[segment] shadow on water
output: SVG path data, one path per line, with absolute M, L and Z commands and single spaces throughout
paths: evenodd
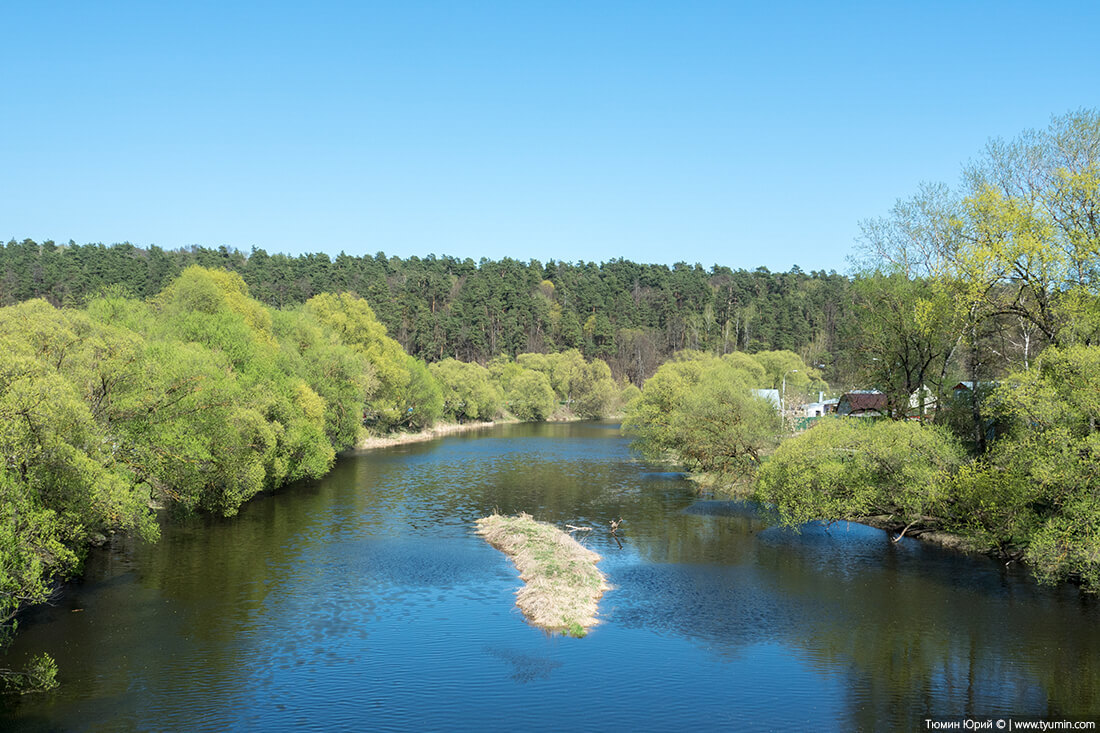
M 166 527 L 161 543 L 92 554 L 83 580 L 70 586 L 58 605 L 28 613 L 10 659 L 45 650 L 58 658 L 63 688 L 49 695 L 0 702 L 0 728 L 7 730 L 362 728 L 497 729 L 559 730 L 564 716 L 593 728 L 681 730 L 688 724 L 766 730 L 797 725 L 839 729 L 916 729 L 928 715 L 1085 716 L 1100 708 L 1100 609 L 1072 588 L 1040 588 L 1018 568 L 908 540 L 891 544 L 883 532 L 858 525 L 809 525 L 797 533 L 768 526 L 750 504 L 699 498 L 684 475 L 637 462 L 612 424 L 513 425 L 478 434 L 348 456 L 327 477 L 250 503 L 232 520 L 199 519 Z M 492 511 L 530 513 L 545 521 L 593 528 L 578 535 L 604 558 L 600 565 L 615 587 L 601 601 L 603 624 L 581 641 L 550 636 L 526 625 L 512 604 L 519 582 L 509 561 L 472 534 L 472 521 Z M 621 550 L 609 533 L 609 521 L 621 518 Z

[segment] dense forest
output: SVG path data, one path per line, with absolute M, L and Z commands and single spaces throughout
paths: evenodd
M 830 381 L 847 381 L 851 371 L 839 338 L 852 311 L 849 278 L 832 272 L 773 273 L 764 268 L 748 271 L 719 266 L 640 264 L 621 259 L 604 263 L 491 261 L 429 256 L 410 258 L 313 254 L 291 257 L 255 249 L 247 254 L 225 248 L 165 250 L 152 246 L 38 243 L 26 240 L 0 246 L 0 306 L 39 297 L 57 306 L 79 306 L 108 287 L 138 298 L 154 297 L 189 265 L 229 270 L 241 275 L 253 297 L 276 309 L 298 305 L 320 293 L 349 292 L 366 299 L 387 331 L 411 355 L 432 363 L 448 357 L 484 364 L 501 354 L 552 353 L 576 348 L 588 358 L 600 358 L 639 386 L 671 354 L 685 348 L 721 354 L 737 351 L 794 350 L 808 362 L 826 364 Z

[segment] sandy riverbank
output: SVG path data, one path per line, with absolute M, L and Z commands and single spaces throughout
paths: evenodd
M 518 422 L 515 420 L 500 420 L 493 422 L 442 423 L 423 431 L 412 433 L 399 433 L 382 436 L 369 435 L 359 441 L 356 446 L 356 450 L 366 450 L 427 441 L 433 440 L 444 436 L 487 429 L 498 425 Z
M 369 435 L 361 439 L 356 445 L 355 450 L 366 450 L 427 441 L 450 435 L 481 430 L 504 424 L 514 424 L 521 421 L 512 417 L 506 417 L 493 421 L 457 423 L 441 423 L 431 428 L 416 433 L 408 432 L 390 434 L 381 436 Z M 552 423 L 582 421 L 569 410 L 558 410 L 545 421 Z

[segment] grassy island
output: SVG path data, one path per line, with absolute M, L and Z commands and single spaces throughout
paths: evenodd
M 598 554 L 584 547 L 567 533 L 547 523 L 537 521 L 524 512 L 516 516 L 503 516 L 495 514 L 477 521 L 477 531 L 490 545 L 508 555 L 516 565 L 525 586 L 517 592 L 516 604 L 532 624 L 547 630 L 567 633 L 576 637 L 584 636 L 589 628 L 598 623 L 596 616 L 599 599 L 610 586 L 595 564 L 601 559 Z

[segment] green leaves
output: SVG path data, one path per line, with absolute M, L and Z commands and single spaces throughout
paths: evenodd
M 756 496 L 760 501 L 775 505 L 783 524 L 797 526 L 812 520 L 856 520 L 872 515 L 893 515 L 903 526 L 916 521 L 927 527 L 945 507 L 945 482 L 964 459 L 962 448 L 947 432 L 935 427 L 900 421 L 884 421 L 853 418 L 827 418 L 804 433 L 784 442 L 764 464 L 758 474 Z
M 441 415 L 452 420 L 492 420 L 501 409 L 503 401 L 503 392 L 494 382 L 488 369 L 477 364 L 465 363 L 449 358 L 430 365 L 429 370 L 440 386 L 443 403 Z
M 519 367 L 517 372 L 509 379 L 504 394 L 505 401 L 509 410 L 514 416 L 523 421 L 539 421 L 547 419 L 553 413 L 557 403 L 554 392 L 546 375 L 543 373 Z
M 765 367 L 748 355 L 718 358 L 693 352 L 683 352 L 677 360 L 666 363 L 646 383 L 640 396 L 628 404 L 623 426 L 624 433 L 634 438 L 633 448 L 645 456 L 657 460 L 672 458 L 698 470 L 730 475 L 751 472 L 776 443 L 782 430 L 781 420 L 776 406 L 756 394 L 753 390 L 766 373 Z
M 572 390 L 574 397 L 573 410 L 579 417 L 595 419 L 606 417 L 612 414 L 618 406 L 620 390 L 612 378 L 611 370 L 603 360 L 595 359 L 590 363 L 586 364 L 574 380 Z
M 385 327 L 379 322 L 370 306 L 362 299 L 347 293 L 337 295 L 326 293 L 314 297 L 305 304 L 305 311 L 338 335 L 341 341 L 365 357 L 371 367 L 377 386 L 369 398 L 366 409 L 367 423 L 382 430 L 391 430 L 402 426 L 421 427 L 429 425 L 440 416 L 442 408 L 442 396 L 438 394 L 424 365 L 411 359 L 397 342 L 388 336 Z

